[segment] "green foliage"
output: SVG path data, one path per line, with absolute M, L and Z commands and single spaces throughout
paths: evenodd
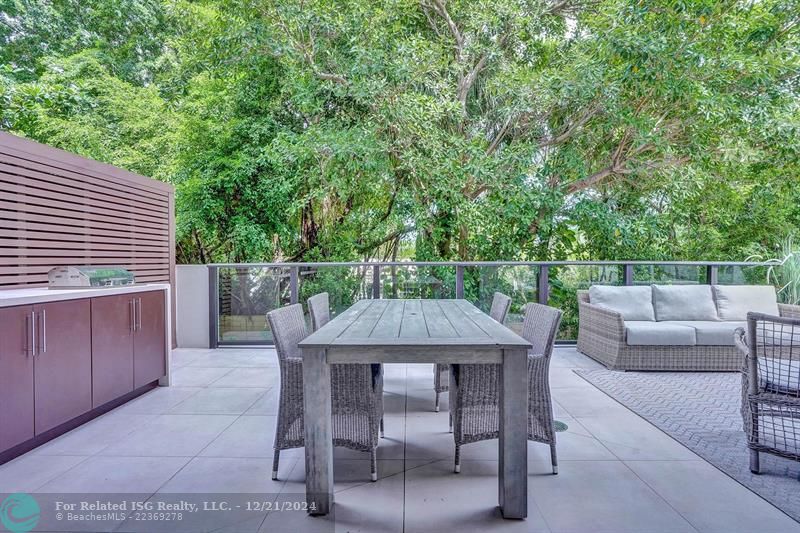
M 614 0 L 305 0 L 92 0 L 10 1 L 0 7 L 0 123 L 4 129 L 176 184 L 178 260 L 182 262 L 373 259 L 738 259 L 775 245 L 780 236 L 795 233 L 800 225 L 800 77 L 800 43 L 797 0 L 732 1 Z M 467 274 L 466 287 L 480 301 L 495 287 L 530 295 L 530 280 L 516 275 Z M 452 286 L 452 272 L 398 273 L 399 280 L 421 292 Z M 323 273 L 308 277 L 307 288 L 339 285 L 356 299 L 364 281 Z M 581 281 L 555 277 L 553 299 L 566 301 Z
M 767 282 L 776 286 L 779 300 L 785 303 L 796 305 L 800 305 L 800 249 L 791 234 L 783 240 L 780 246 L 780 257 L 767 259 L 760 255 L 753 256 L 750 260 L 763 261 L 769 265 L 766 274 Z

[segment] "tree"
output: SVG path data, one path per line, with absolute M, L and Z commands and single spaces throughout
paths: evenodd
M 349 260 L 394 257 L 410 246 L 416 259 L 740 259 L 799 228 L 800 29 L 797 0 L 732 1 L 614 0 L 301 0 L 221 0 L 187 1 L 115 0 L 111 2 L 17 2 L 0 14 L 2 123 L 6 129 L 174 183 L 177 187 L 178 255 L 180 261 Z

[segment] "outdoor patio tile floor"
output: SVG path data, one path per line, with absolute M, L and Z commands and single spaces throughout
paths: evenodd
M 529 443 L 529 518 L 525 522 L 502 520 L 496 507 L 497 442 L 491 441 L 464 446 L 461 475 L 452 474 L 453 436 L 448 432 L 447 395 L 443 394 L 440 413 L 433 413 L 432 365 L 388 365 L 385 370 L 386 438 L 379 443 L 378 482 L 370 483 L 368 454 L 335 448 L 335 515 L 328 518 L 310 518 L 302 511 L 274 511 L 255 516 L 226 531 L 313 532 L 387 532 L 482 531 L 658 533 L 675 532 L 800 532 L 800 525 L 571 372 L 576 368 L 596 368 L 598 364 L 567 347 L 555 350 L 551 373 L 555 415 L 570 428 L 559 436 L 560 475 L 551 476 L 547 446 Z M 278 482 L 270 479 L 279 379 L 273 349 L 222 349 L 218 350 L 176 350 L 173 357 L 174 386 L 153 391 L 5 465 L 0 466 L 0 492 L 129 492 L 160 499 L 191 493 L 269 493 L 278 501 L 302 501 L 304 489 L 303 449 L 282 452 Z M 207 531 L 224 526 L 213 519 L 176 526 L 111 523 L 106 526 L 121 531 Z

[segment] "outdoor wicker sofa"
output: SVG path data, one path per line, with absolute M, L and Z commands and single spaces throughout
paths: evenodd
M 775 288 L 768 286 L 679 285 L 653 285 L 649 286 L 592 286 L 589 291 L 578 291 L 580 322 L 577 349 L 611 369 L 624 370 L 681 371 L 740 371 L 742 367 L 742 354 L 735 346 L 734 335 L 736 328 L 745 327 L 747 312 L 752 311 L 775 315 L 800 317 L 800 307 L 777 303 Z

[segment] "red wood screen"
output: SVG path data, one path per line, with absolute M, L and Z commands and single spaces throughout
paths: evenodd
M 0 131 L 0 289 L 47 285 L 47 271 L 54 266 L 69 265 L 113 265 L 126 267 L 135 274 L 137 282 L 170 282 L 174 285 L 174 188 L 170 185 Z

